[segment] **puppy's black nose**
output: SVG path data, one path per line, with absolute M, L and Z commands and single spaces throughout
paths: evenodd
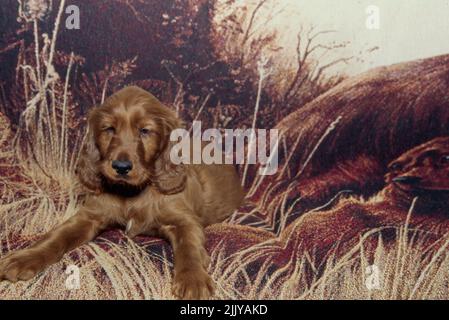
M 408 185 L 413 185 L 419 183 L 422 179 L 423 178 L 412 176 L 402 176 L 392 179 L 393 182 L 400 183 Z
M 124 161 L 119 160 L 115 160 L 113 161 L 112 162 L 112 168 L 119 174 L 127 174 L 132 168 L 132 164 L 131 162 L 126 160 Z

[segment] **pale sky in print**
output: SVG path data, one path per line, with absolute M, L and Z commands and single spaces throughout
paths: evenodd
M 320 38 L 326 41 L 348 41 L 352 42 L 343 51 L 337 52 L 338 56 L 355 54 L 362 52 L 363 61 L 353 62 L 346 66 L 341 64 L 337 69 L 353 74 L 378 66 L 449 53 L 449 0 L 279 0 L 276 7 L 284 9 L 271 22 L 281 36 L 281 42 L 284 47 L 292 47 L 296 42 L 296 32 L 301 24 L 308 26 L 313 24 L 317 30 L 335 30 L 337 31 Z M 367 14 L 365 9 L 372 4 L 379 8 L 380 28 L 376 30 L 371 30 L 366 27 Z M 368 50 L 375 47 L 379 49 L 372 51 Z

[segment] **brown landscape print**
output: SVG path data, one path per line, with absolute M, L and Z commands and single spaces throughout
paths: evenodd
M 74 174 L 84 140 L 87 110 L 100 105 L 108 96 L 128 85 L 136 85 L 149 91 L 178 114 L 189 128 L 194 120 L 201 121 L 203 128 L 278 129 L 280 133 L 278 172 L 272 176 L 257 175 L 257 165 L 236 165 L 247 195 L 244 203 L 227 221 L 206 228 L 206 242 L 211 261 L 208 270 L 216 286 L 215 299 L 449 299 L 449 237 L 449 55 L 436 55 L 376 68 L 354 75 L 343 70 L 367 58 L 366 54 L 348 53 L 349 42 L 326 39 L 333 31 L 305 24 L 298 28 L 287 59 L 282 30 L 268 26 L 290 8 L 281 1 L 256 0 L 248 2 L 192 0 L 188 1 L 94 0 L 80 5 L 82 24 L 80 30 L 65 29 L 66 7 L 78 3 L 70 0 L 4 0 L 1 8 L 0 61 L 0 258 L 17 249 L 27 247 L 46 232 L 76 213 L 83 200 L 84 191 Z M 171 288 L 173 268 L 172 250 L 166 240 L 142 236 L 130 239 L 123 230 L 113 229 L 103 233 L 95 240 L 65 255 L 63 259 L 32 279 L 15 283 L 0 281 L 0 299 L 174 299 Z M 80 288 L 71 290 L 66 287 L 67 267 L 77 265 L 80 272 Z

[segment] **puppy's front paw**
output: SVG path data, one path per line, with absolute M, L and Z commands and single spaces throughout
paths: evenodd
M 39 272 L 43 270 L 47 265 L 45 261 L 45 257 L 38 252 L 30 249 L 24 249 L 12 253 L 0 259 L 0 280 L 8 280 L 12 282 L 16 282 L 19 280 L 28 280 L 35 276 Z
M 174 281 L 173 286 L 173 294 L 180 299 L 191 300 L 208 299 L 214 294 L 215 286 L 211 278 L 204 269 L 186 269 L 175 273 Z

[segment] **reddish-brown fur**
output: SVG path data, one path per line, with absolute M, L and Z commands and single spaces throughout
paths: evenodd
M 169 155 L 172 144 L 169 140 L 170 131 L 181 127 L 181 122 L 172 111 L 164 106 L 152 95 L 137 87 L 127 87 L 107 99 L 103 105 L 92 110 L 89 119 L 87 141 L 77 170 L 82 183 L 91 191 L 82 207 L 77 214 L 43 237 L 40 241 L 29 248 L 8 254 L 0 260 L 0 278 L 12 281 L 29 279 L 49 265 L 56 262 L 68 251 L 95 238 L 103 230 L 114 225 L 127 226 L 127 232 L 130 238 L 139 234 L 158 235 L 168 238 L 173 246 L 175 261 L 173 293 L 180 298 L 206 298 L 213 294 L 214 286 L 212 280 L 206 271 L 209 259 L 204 246 L 204 226 L 225 220 L 239 205 L 244 197 L 237 174 L 231 165 L 176 165 L 171 162 Z M 111 164 L 114 160 L 131 161 L 133 167 L 124 174 L 113 169 Z
M 338 254 L 342 254 L 359 242 L 361 234 L 375 228 L 383 228 L 382 234 L 391 240 L 395 236 L 397 227 L 405 226 L 409 210 L 412 210 L 408 224 L 409 230 L 419 229 L 430 236 L 434 240 L 449 232 L 449 137 L 440 137 L 412 149 L 400 156 L 389 165 L 389 171 L 385 177 L 387 185 L 380 194 L 368 201 L 353 199 L 346 199 L 340 202 L 335 208 L 328 211 L 314 212 L 307 213 L 289 226 L 284 232 L 283 237 L 292 238 L 301 243 L 304 250 L 311 252 L 322 258 L 332 249 L 336 249 Z M 416 198 L 415 203 L 412 209 L 412 202 Z
M 441 56 L 373 69 L 355 77 L 349 78 L 287 117 L 276 126 L 283 134 L 290 146 L 287 151 L 294 153 L 288 164 L 292 181 L 298 184 L 296 191 L 304 195 L 311 206 L 326 203 L 336 190 L 350 189 L 356 194 L 374 194 L 383 188 L 383 170 L 378 170 L 407 150 L 433 138 L 449 134 L 449 54 Z M 322 138 L 338 117 L 341 118 L 320 144 Z M 311 191 L 309 185 L 320 185 L 318 194 Z M 340 169 L 347 164 L 349 175 Z M 367 169 L 366 160 L 372 164 Z M 367 180 L 366 175 L 371 173 L 371 178 Z
M 382 185 L 376 178 L 382 175 L 385 171 L 378 162 L 371 158 L 362 155 L 355 159 L 338 162 L 330 170 L 319 175 L 291 182 L 290 187 L 289 199 L 293 200 L 300 198 L 295 206 L 294 213 L 288 217 L 287 222 L 288 223 L 310 209 L 315 209 L 321 206 L 332 206 L 342 197 L 355 194 L 360 194 L 364 196 L 371 195 L 372 190 L 380 189 Z

